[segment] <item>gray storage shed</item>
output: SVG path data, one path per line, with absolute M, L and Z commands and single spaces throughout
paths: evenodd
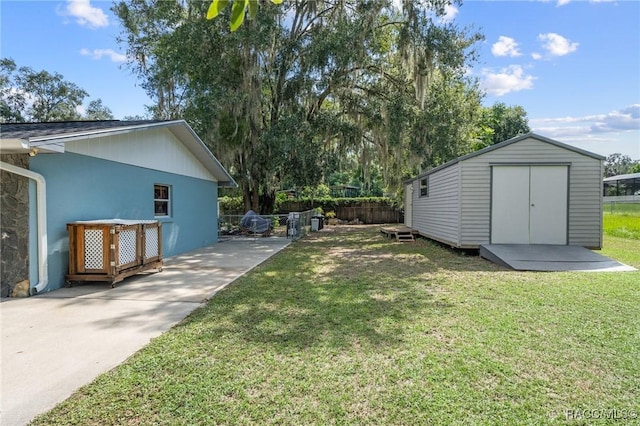
M 482 244 L 540 244 L 573 245 L 599 249 L 602 245 L 602 178 L 604 157 L 533 133 L 528 133 L 455 159 L 405 182 L 405 225 L 417 231 L 423 236 L 460 248 L 478 248 Z

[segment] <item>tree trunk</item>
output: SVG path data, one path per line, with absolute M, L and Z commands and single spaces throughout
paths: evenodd
M 252 193 L 250 185 L 248 181 L 243 179 L 242 186 L 243 199 L 244 211 L 245 213 L 250 210 L 253 210 L 252 201 Z
M 260 213 L 259 204 L 259 192 L 255 185 L 250 194 L 251 200 L 251 209 L 255 212 Z
M 276 195 L 274 190 L 265 190 L 259 195 L 260 204 L 259 209 L 260 207 L 260 214 L 269 215 L 273 214 L 275 206 L 275 195 Z

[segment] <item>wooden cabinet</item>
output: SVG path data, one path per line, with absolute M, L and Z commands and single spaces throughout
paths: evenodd
M 107 220 L 83 221 L 66 224 L 69 236 L 69 273 L 65 276 L 69 285 L 75 281 L 101 281 L 109 283 L 113 286 L 127 277 L 151 269 L 162 270 L 162 242 L 161 223 L 154 220 L 145 221 L 111 219 Z

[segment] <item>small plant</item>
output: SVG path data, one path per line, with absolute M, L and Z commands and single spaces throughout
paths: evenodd
M 336 218 L 336 215 L 334 211 L 330 211 L 326 213 L 325 216 L 328 219 L 332 219 Z

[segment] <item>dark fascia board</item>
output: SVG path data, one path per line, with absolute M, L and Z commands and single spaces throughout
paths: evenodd
M 438 171 L 444 169 L 467 159 L 476 157 L 526 139 L 535 139 L 571 151 L 602 161 L 606 157 L 551 139 L 532 132 L 520 135 L 510 139 L 457 158 L 439 166 L 422 173 L 416 177 L 405 180 L 404 183 L 406 185 L 412 182 L 425 177 Z
M 147 130 L 155 128 L 168 128 L 212 174 L 218 181 L 219 186 L 230 187 L 238 187 L 236 182 L 185 120 L 172 120 L 168 121 L 157 121 L 133 122 L 129 126 L 125 120 L 122 126 L 113 126 L 111 122 L 103 128 L 95 128 L 95 123 L 87 130 L 82 130 L 80 122 L 78 128 L 70 132 L 53 133 L 40 136 L 28 137 L 27 141 L 32 148 L 58 146 L 63 148 L 57 152 L 64 152 L 64 143 L 76 140 L 102 137 L 108 135 L 116 135 Z

